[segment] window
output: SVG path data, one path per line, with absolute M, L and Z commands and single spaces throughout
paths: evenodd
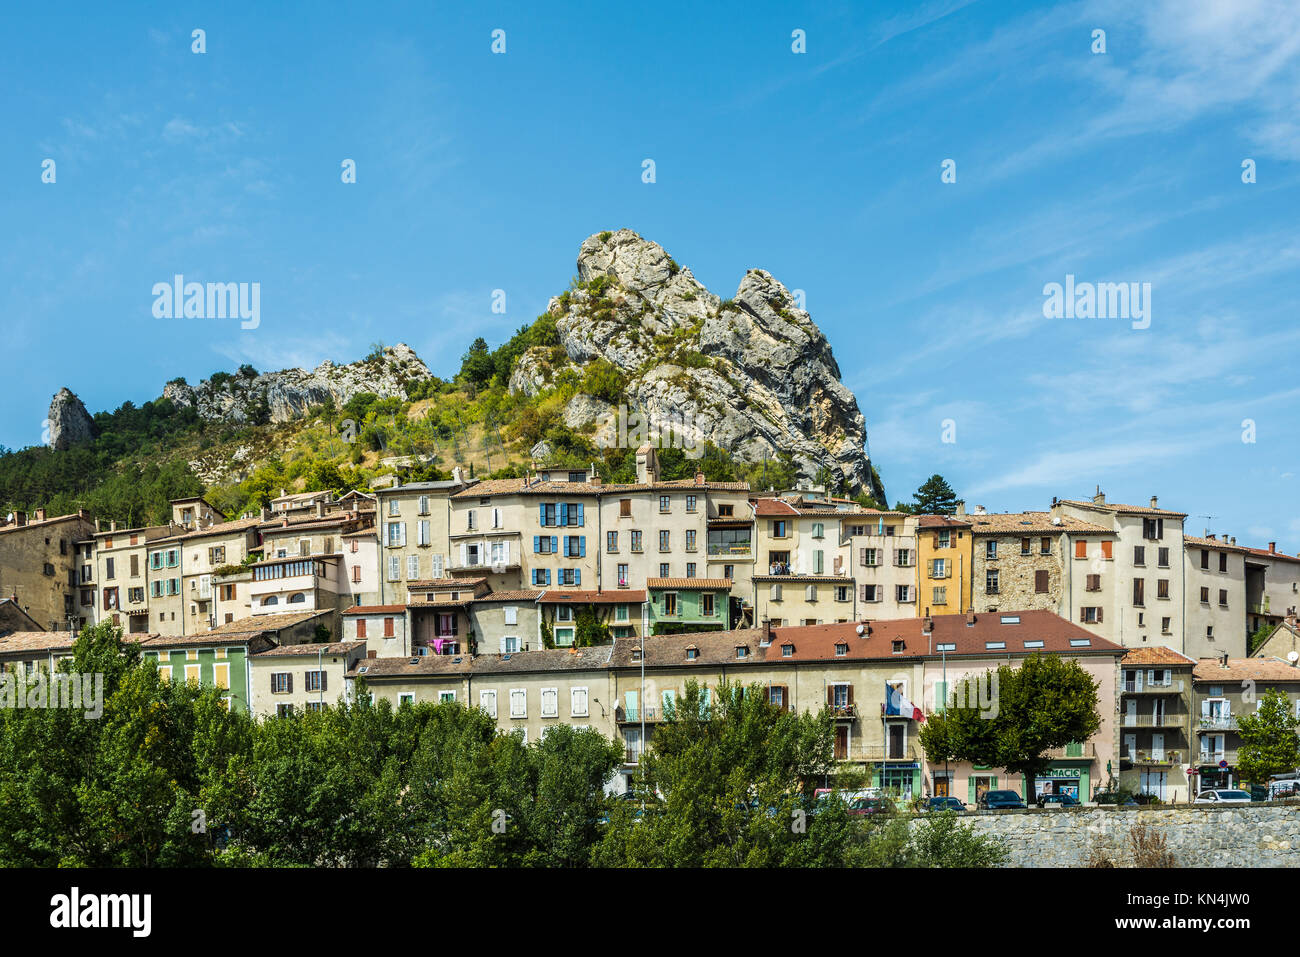
M 632 530 L 630 533 L 631 537 L 630 544 L 631 551 L 634 553 L 640 553 L 642 550 L 642 533 L 638 530 Z
M 912 586 L 906 585 L 896 585 L 896 601 L 906 603 L 914 600 L 914 594 L 912 591 Z
M 989 569 L 986 573 L 986 594 L 997 594 L 999 590 L 999 578 L 997 569 Z
M 1051 555 L 1051 537 L 1042 537 L 1040 541 L 1040 555 Z
M 662 597 L 662 614 L 666 617 L 674 617 L 678 614 L 677 593 L 673 592 L 665 592 Z
M 861 600 L 865 602 L 878 602 L 883 600 L 883 586 L 871 584 L 865 584 L 861 586 Z
M 659 530 L 659 550 L 662 552 L 670 550 L 670 530 Z
M 697 577 L 697 563 L 693 562 L 688 562 L 686 565 L 686 578 L 693 578 Z
M 407 557 L 407 580 L 410 581 L 418 580 L 419 576 L 419 555 L 411 555 Z
M 838 585 L 834 587 L 834 600 L 838 602 L 848 602 L 850 599 L 850 595 L 849 586 L 845 585 Z
M 588 688 L 584 686 L 580 687 L 571 688 L 570 692 L 571 698 L 571 705 L 570 709 L 572 717 L 584 717 L 588 716 Z
M 272 673 L 271 678 L 271 690 L 273 694 L 284 694 L 291 693 L 292 689 L 292 673 L 284 672 L 279 673 Z
M 1021 539 L 1021 556 L 1027 556 L 1031 554 L 1031 539 L 1026 537 Z
M 932 604 L 942 606 L 947 604 L 946 591 L 946 586 L 937 586 L 932 589 Z M 864 594 L 864 601 L 867 600 Z
M 1103 619 L 1102 608 L 1094 606 L 1085 606 L 1080 608 L 1080 621 L 1086 623 L 1101 623 Z
M 773 520 L 771 525 L 773 537 L 780 538 L 787 537 L 787 524 L 785 520 Z
M 659 566 L 659 577 L 664 578 L 670 577 L 670 563 L 661 563 Z
M 1171 633 L 1171 617 L 1162 617 L 1162 634 L 1167 635 Z
M 1220 589 L 1218 602 L 1220 607 L 1228 608 L 1228 591 L 1225 589 Z
M 1083 540 L 1079 540 L 1075 542 L 1074 552 L 1075 558 L 1087 558 L 1087 543 Z
M 618 551 L 618 531 L 609 531 L 607 534 L 607 552 L 614 553 Z
M 518 636 L 502 636 L 500 646 L 501 654 L 514 654 L 520 650 L 520 644 Z
M 1170 595 L 1170 583 L 1168 579 L 1157 579 L 1157 595 L 1158 599 L 1169 599 Z
M 581 557 L 585 557 L 585 536 L 564 536 L 564 557 L 572 558 Z
M 848 645 L 845 643 L 837 643 L 835 646 L 835 656 L 846 656 L 848 651 Z
M 815 522 L 811 524 L 811 537 L 815 539 L 824 539 L 824 523 L 820 522 Z
M 510 701 L 510 717 L 513 719 L 526 718 L 526 689 L 511 689 L 509 693 Z
M 1219 572 L 1227 572 L 1227 553 L 1219 553 Z
M 494 690 L 481 690 L 479 704 L 480 709 L 487 713 L 493 719 L 497 719 L 497 692 Z
M 1170 561 L 1170 549 L 1166 547 L 1162 547 L 1158 549 L 1157 560 L 1158 566 L 1164 568 L 1168 568 Z
M 632 513 L 632 499 L 620 499 L 620 517 L 630 517 Z
M 877 567 L 879 564 L 878 550 L 875 548 L 859 548 L 860 564 L 865 567 Z
M 1159 518 L 1143 518 L 1143 538 L 1150 540 L 1160 540 L 1163 536 L 1163 519 Z
M 383 618 L 383 636 L 386 638 L 390 638 L 395 637 L 395 620 L 392 616 Z
M 1113 541 L 1104 541 L 1101 543 L 1102 557 L 1106 560 L 1111 560 L 1113 557 Z
M 697 534 L 695 529 L 687 529 L 685 533 L 685 546 L 687 551 L 692 552 L 696 550 L 696 538 Z
M 400 506 L 398 500 L 394 499 L 390 499 L 388 505 L 389 503 L 388 516 L 398 516 L 400 513 Z
M 911 567 L 913 563 L 910 549 L 902 548 L 904 549 L 896 549 L 894 553 L 895 557 L 895 565 L 898 567 Z
M 670 496 L 664 495 L 659 496 L 659 513 L 666 513 L 670 512 Z
M 1134 546 L 1134 551 L 1133 564 L 1136 566 L 1145 566 L 1145 546 Z
M 1209 587 L 1200 587 L 1200 602 L 1204 604 L 1208 604 L 1210 600 L 1209 591 Z
M 316 692 L 318 693 L 326 691 L 326 678 L 324 670 L 310 670 L 305 672 L 305 690 L 308 692 Z
M 692 494 L 686 496 L 686 511 L 689 513 L 693 513 L 697 511 L 697 496 Z
M 1133 579 L 1133 605 L 1137 607 L 1144 607 L 1145 580 L 1140 578 Z
M 715 595 L 711 592 L 705 592 L 700 595 L 700 613 L 702 617 L 712 617 L 715 613 Z
M 805 600 L 808 602 L 817 602 L 817 587 L 814 585 L 807 585 L 805 588 Z
M 558 689 L 554 687 L 541 689 L 541 717 L 546 718 L 553 718 L 558 716 Z
M 367 637 L 367 620 L 363 618 L 358 618 L 356 621 L 356 639 L 363 639 Z
M 617 564 L 617 579 L 618 587 L 628 587 L 629 581 L 629 566 L 626 564 Z
M 1101 590 L 1101 578 L 1100 574 L 1090 574 L 1086 576 L 1086 591 L 1095 592 Z
M 949 564 L 949 560 L 941 558 L 931 560 L 930 578 L 942 579 L 950 576 Z
M 1035 571 L 1035 593 L 1040 594 L 1046 594 L 1049 590 L 1049 571 L 1040 569 Z
M 986 542 L 986 559 L 996 559 L 998 556 L 998 542 L 995 540 L 990 540 Z
M 554 554 L 558 551 L 559 545 L 559 538 L 556 536 L 534 536 L 534 554 Z
M 951 531 L 946 529 L 938 532 L 936 537 L 935 548 L 947 548 L 951 546 Z

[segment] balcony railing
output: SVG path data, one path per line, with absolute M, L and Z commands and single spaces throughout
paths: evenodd
M 709 556 L 750 556 L 752 549 L 751 543 L 709 543 L 707 551 Z
M 769 564 L 769 570 L 768 574 L 773 576 L 782 575 L 791 575 L 791 567 L 788 563 L 780 562 L 774 562 Z
M 1184 679 L 1176 679 L 1164 684 L 1157 684 L 1145 683 L 1139 687 L 1136 682 L 1124 682 L 1122 694 L 1170 694 L 1184 692 Z
M 1182 725 L 1187 718 L 1187 714 L 1172 714 L 1168 713 L 1158 716 L 1147 714 L 1134 715 L 1126 713 L 1123 717 L 1122 726 L 1143 728 L 1152 727 L 1174 727 Z
M 854 704 L 830 704 L 827 709 L 833 718 L 846 720 L 857 718 L 857 712 Z
M 918 760 L 916 746 L 912 744 L 901 746 L 873 745 L 863 746 L 860 750 L 862 757 L 869 761 L 914 761 Z
M 1225 716 L 1215 716 L 1201 717 L 1199 720 L 1199 730 L 1204 731 L 1215 731 L 1238 730 L 1238 717 L 1235 715 L 1227 715 Z
M 640 723 L 643 719 L 647 722 L 655 722 L 660 720 L 659 708 L 652 706 L 628 708 L 620 705 L 616 707 L 616 723 L 624 724 L 633 723 Z
M 1225 761 L 1230 765 L 1235 765 L 1237 762 L 1237 750 L 1221 750 L 1211 752 L 1203 751 L 1199 752 L 1196 757 L 1196 763 L 1200 765 L 1216 765 L 1221 761 Z
M 1151 766 L 1171 766 L 1181 764 L 1182 752 L 1174 750 L 1167 750 L 1159 752 L 1148 750 L 1138 750 L 1134 752 L 1129 752 L 1126 756 L 1130 762 L 1136 765 Z

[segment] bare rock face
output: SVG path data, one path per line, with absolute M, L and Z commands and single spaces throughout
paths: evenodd
M 63 451 L 90 440 L 93 436 L 93 421 L 80 399 L 64 386 L 53 398 L 49 408 L 48 418 L 49 444 L 53 449 Z
M 264 415 L 272 422 L 284 422 L 305 416 L 311 408 L 333 401 L 340 407 L 358 393 L 372 393 L 382 397 L 405 397 L 407 382 L 431 379 L 429 369 L 409 346 L 401 342 L 377 355 L 343 366 L 327 360 L 312 371 L 296 368 L 247 376 L 241 374 L 214 376 L 193 388 L 178 382 L 169 383 L 163 394 L 178 405 L 193 405 L 201 418 L 211 421 L 254 422 Z
M 779 281 L 761 269 L 748 270 L 731 301 L 722 302 L 656 244 L 625 229 L 588 237 L 579 248 L 577 287 L 551 300 L 547 311 L 554 319 L 564 357 L 557 363 L 552 349 L 534 348 L 519 358 L 510 380 L 510 390 L 531 396 L 543 392 L 561 369 L 605 359 L 624 376 L 627 408 L 722 447 L 741 460 L 757 461 L 789 451 L 806 479 L 827 468 L 849 488 L 879 495 L 865 451 L 866 423 L 853 394 L 840 380 L 840 371 L 825 336 Z M 609 405 L 570 401 L 564 419 L 572 427 L 605 420 Z

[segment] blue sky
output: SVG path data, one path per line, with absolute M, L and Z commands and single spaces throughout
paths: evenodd
M 1111 501 L 1160 502 L 1191 514 L 1187 525 L 1300 551 L 1297 470 L 1300 127 L 1300 16 L 1283 0 L 1039 3 L 923 3 L 707 4 L 474 4 L 459 12 L 428 4 L 272 4 L 246 14 L 169 2 L 54 17 L 30 6 L 7 13 L 0 204 L 0 296 L 8 358 L 0 444 L 36 445 L 51 394 L 67 384 L 95 411 L 155 397 L 171 376 L 196 380 L 247 361 L 262 370 L 360 358 L 374 341 L 410 343 L 437 373 L 451 374 L 474 335 L 499 343 L 567 285 L 583 237 L 625 225 L 658 242 L 724 299 L 749 267 L 762 267 L 805 296 L 867 418 L 871 453 L 894 500 L 938 470 L 974 505 L 1019 511 L 1103 487 Z M 151 287 L 178 272 L 194 280 L 261 283 L 261 327 L 241 332 L 234 321 L 155 320 Z M 1045 319 L 1043 286 L 1072 274 L 1080 281 L 1152 283 L 1150 328 L 1119 319 Z M 357 184 L 339 182 L 344 158 L 357 161 Z M 507 314 L 491 313 L 492 289 L 507 291 Z M 206 30 L 206 54 L 191 53 L 192 29 Z M 43 159 L 56 160 L 57 182 L 41 183 Z M 495 28 L 506 30 L 506 54 L 490 52 Z M 640 181 L 644 158 L 656 161 L 657 182 Z M 956 161 L 956 183 L 940 182 L 943 160 Z M 805 30 L 807 53 L 791 52 L 793 30 Z M 1244 159 L 1255 160 L 1257 183 L 1242 183 Z M 1106 53 L 1092 53 L 1095 29 L 1105 30 Z M 944 419 L 955 423 L 955 442 L 942 442 Z M 1242 442 L 1245 419 L 1255 422 L 1255 442 Z

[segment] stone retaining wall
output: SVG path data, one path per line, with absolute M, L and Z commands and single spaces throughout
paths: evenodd
M 1132 826 L 1142 823 L 1163 835 L 1178 867 L 1300 867 L 1300 804 L 1269 803 L 1234 806 L 1183 805 L 1133 808 L 1098 807 L 969 813 L 961 817 L 979 833 L 1002 838 L 1011 852 L 1008 867 L 1086 867 L 1095 845 L 1121 866 L 1131 866 L 1130 837 Z

